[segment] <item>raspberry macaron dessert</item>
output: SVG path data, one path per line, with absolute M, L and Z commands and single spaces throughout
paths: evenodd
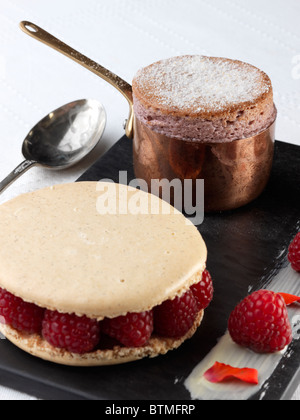
M 212 280 L 206 268 L 207 250 L 204 242 L 196 227 L 179 212 L 159 198 L 130 187 L 108 183 L 84 182 L 56 186 L 20 196 L 0 206 L 0 330 L 5 337 L 18 347 L 36 357 L 60 364 L 76 366 L 95 366 L 121 364 L 149 357 L 155 357 L 177 348 L 185 341 L 194 335 L 201 323 L 205 310 L 213 298 L 213 287 Z M 153 208 L 161 208 L 165 211 L 151 213 Z M 104 211 L 104 203 L 110 203 L 108 209 Z M 134 208 L 133 204 L 139 202 L 138 207 Z

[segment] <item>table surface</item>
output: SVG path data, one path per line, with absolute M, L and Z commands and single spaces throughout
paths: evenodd
M 183 54 L 199 54 L 230 57 L 251 63 L 264 70 L 272 79 L 276 104 L 278 109 L 277 139 L 300 145 L 300 2 L 296 0 L 218 0 L 133 0 L 53 0 L 49 2 L 37 2 L 33 0 L 0 0 L 0 87 L 1 91 L 0 106 L 1 137 L 0 178 L 4 177 L 22 161 L 21 145 L 25 136 L 40 119 L 59 106 L 77 99 L 91 98 L 100 100 L 106 109 L 108 118 L 106 130 L 101 142 L 94 152 L 76 167 L 58 173 L 37 168 L 32 169 L 1 195 L 0 203 L 22 193 L 59 183 L 74 181 L 124 134 L 123 123 L 128 113 L 128 106 L 123 97 L 108 84 L 61 55 L 23 34 L 18 27 L 19 21 L 26 20 L 34 22 L 86 55 L 130 82 L 138 69 L 160 59 Z M 32 399 L 34 398 L 0 386 L 0 399 Z M 300 388 L 294 398 L 300 400 Z

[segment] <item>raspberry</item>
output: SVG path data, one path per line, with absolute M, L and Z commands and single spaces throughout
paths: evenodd
M 209 272 L 205 270 L 202 275 L 202 279 L 199 283 L 192 286 L 191 289 L 195 298 L 197 302 L 198 307 L 198 311 L 206 309 L 208 307 L 212 300 L 214 291 L 212 279 Z
M 289 251 L 288 258 L 294 270 L 300 272 L 300 234 L 299 232 L 291 244 L 289 248 Z
M 96 320 L 85 317 L 87 316 L 80 317 L 73 314 L 62 314 L 56 311 L 52 311 L 46 310 L 42 326 L 42 334 L 45 340 L 55 347 L 62 348 L 67 350 L 72 353 L 79 354 L 87 353 L 93 351 L 99 342 L 100 338 L 100 329 L 99 324 Z
M 17 330 L 21 332 L 32 334 L 36 333 L 40 333 L 41 330 L 43 317 L 44 313 L 44 309 L 41 308 L 34 304 L 28 303 L 6 291 L 6 290 L 0 288 L 0 317 L 4 322 Z
M 280 294 L 265 290 L 260 290 L 249 296 L 238 305 L 232 313 L 229 319 L 228 328 L 233 341 L 242 346 L 247 347 L 258 353 L 274 353 L 282 350 L 292 342 L 292 331 L 285 302 Z
M 101 326 L 102 331 L 107 335 L 117 340 L 122 344 L 127 347 L 141 347 L 145 345 L 149 340 L 152 334 L 153 330 L 153 311 L 137 313 L 130 313 L 125 316 L 121 316 L 113 319 L 106 319 L 102 321 Z
M 177 297 L 173 300 L 168 300 L 161 305 L 154 308 L 154 331 L 159 335 L 164 337 L 177 338 L 183 337 L 192 327 L 199 311 L 197 302 L 191 290 L 190 290 L 181 297 Z

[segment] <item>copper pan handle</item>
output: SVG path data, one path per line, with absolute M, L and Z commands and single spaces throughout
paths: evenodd
M 133 124 L 134 116 L 133 107 L 132 86 L 122 79 L 99 64 L 95 62 L 56 38 L 38 26 L 28 21 L 24 21 L 20 23 L 20 27 L 26 34 L 50 47 L 63 54 L 92 72 L 103 79 L 114 87 L 125 97 L 129 104 L 130 110 L 129 118 L 126 123 L 125 131 L 128 138 L 133 138 Z

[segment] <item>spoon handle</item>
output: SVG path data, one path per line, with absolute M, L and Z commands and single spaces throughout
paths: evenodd
M 10 185 L 28 170 L 32 167 L 38 164 L 37 163 L 36 161 L 25 160 L 24 162 L 23 162 L 19 165 L 1 182 L 0 183 L 0 193 L 4 192 Z
M 26 34 L 58 51 L 84 67 L 103 79 L 117 89 L 128 101 L 130 108 L 130 112 L 129 117 L 126 123 L 126 128 L 125 128 L 127 137 L 132 138 L 133 136 L 133 121 L 134 117 L 133 108 L 132 86 L 118 76 L 74 49 L 33 23 L 26 21 L 20 22 L 20 27 Z

